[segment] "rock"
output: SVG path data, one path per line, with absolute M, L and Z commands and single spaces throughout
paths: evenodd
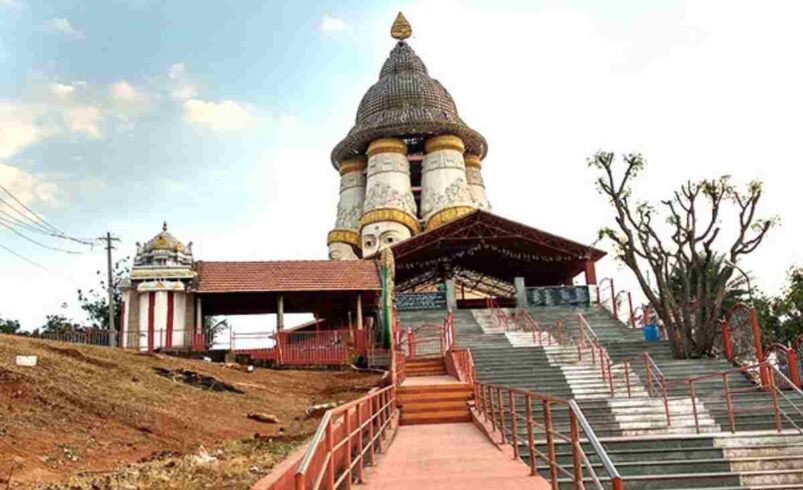
M 335 402 L 326 403 L 309 406 L 305 411 L 307 417 L 310 418 L 321 416 L 328 410 L 335 408 L 339 405 Z
M 275 415 L 257 412 L 255 413 L 250 413 L 246 416 L 250 419 L 266 423 L 279 423 L 279 419 Z

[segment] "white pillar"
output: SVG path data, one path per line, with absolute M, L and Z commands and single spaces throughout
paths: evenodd
M 422 165 L 421 215 L 426 230 L 430 230 L 477 208 L 471 195 L 466 177 L 465 163 L 463 158 L 464 146 L 460 138 L 450 135 L 432 137 L 426 141 L 425 146 L 426 155 Z
M 411 187 L 409 163 L 406 156 L 407 148 L 402 140 L 390 138 L 383 138 L 373 141 L 369 146 L 367 152 L 368 157 L 366 191 L 363 213 L 360 220 L 362 253 L 364 257 L 370 256 L 381 249 L 408 238 L 420 230 L 416 213 L 416 206 Z
M 522 277 L 515 277 L 514 279 L 515 295 L 516 299 L 517 307 L 522 308 L 527 308 L 526 292 L 525 279 Z
M 361 293 L 358 292 L 356 302 L 356 312 L 357 330 L 363 330 L 363 323 L 362 306 Z
M 487 198 L 485 187 L 481 172 L 481 159 L 476 155 L 470 154 L 466 154 L 464 158 L 466 169 L 466 175 L 470 193 L 475 204 L 478 208 L 483 209 L 490 210 L 491 206 Z
M 283 295 L 278 295 L 277 300 L 277 331 L 282 331 L 284 328 L 284 306 Z
M 366 162 L 364 158 L 357 158 L 340 163 L 339 169 L 341 174 L 339 203 L 335 227 L 329 234 L 327 240 L 329 251 L 329 258 L 333 260 L 354 260 L 358 258 L 357 252 L 360 248 L 360 218 L 362 214 L 366 188 L 366 178 L 365 174 Z

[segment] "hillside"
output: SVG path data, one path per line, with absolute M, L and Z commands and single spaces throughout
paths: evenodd
M 52 488 L 81 488 L 85 485 L 63 487 L 61 482 L 80 474 L 73 482 L 87 482 L 100 488 L 126 488 L 125 484 L 111 484 L 120 474 L 110 471 L 128 463 L 170 460 L 164 468 L 179 467 L 191 459 L 196 462 L 228 459 L 226 450 L 237 454 L 238 464 L 250 469 L 252 481 L 258 479 L 277 458 L 262 458 L 260 467 L 247 465 L 250 452 L 282 454 L 316 429 L 317 419 L 307 419 L 303 413 L 310 404 L 352 399 L 378 382 L 380 376 L 343 371 L 304 371 L 259 369 L 249 373 L 219 364 L 100 347 L 84 346 L 0 335 L 0 489 L 6 484 L 11 473 L 11 488 L 33 488 L 46 483 L 56 483 Z M 204 378 L 213 390 L 187 385 L 183 379 L 200 379 L 194 375 L 175 372 L 182 369 L 213 378 Z M 39 356 L 37 367 L 16 367 L 15 358 L 19 354 Z M 279 423 L 269 424 L 249 419 L 247 415 L 254 411 L 278 416 Z M 208 458 L 202 447 L 216 451 L 217 458 Z M 189 488 L 197 484 L 176 484 L 171 488 Z M 104 474 L 105 484 L 90 481 Z M 222 474 L 232 470 L 216 462 Z M 236 479 L 232 487 L 244 485 L 242 479 Z M 142 480 L 128 487 L 141 487 Z

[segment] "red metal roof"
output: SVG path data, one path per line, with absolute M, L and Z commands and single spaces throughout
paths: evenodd
M 381 290 L 377 267 L 373 260 L 354 260 L 346 261 L 321 260 L 317 261 L 289 261 L 231 262 L 200 261 L 195 264 L 198 274 L 198 293 L 250 292 L 313 291 L 351 290 L 356 291 Z

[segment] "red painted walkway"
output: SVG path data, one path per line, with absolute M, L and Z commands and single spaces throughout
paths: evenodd
M 492 489 L 496 490 L 511 489 L 549 489 L 550 485 L 542 478 L 529 476 L 529 469 L 523 462 L 507 458 L 473 423 L 403 426 L 399 428 L 394 440 L 387 452 L 379 458 L 377 465 L 366 470 L 366 487 L 374 489 Z

